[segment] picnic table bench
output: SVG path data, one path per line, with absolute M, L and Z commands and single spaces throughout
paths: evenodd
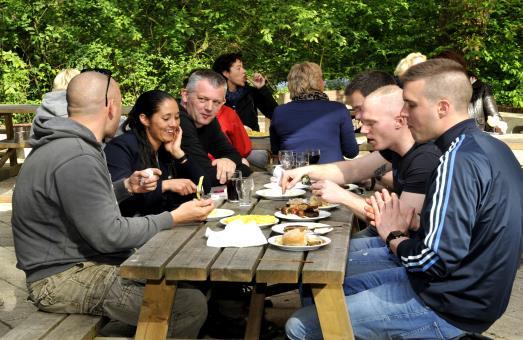
M 330 218 L 323 221 L 337 226 L 328 235 L 332 240 L 331 244 L 313 252 L 289 252 L 268 245 L 243 248 L 215 248 L 206 246 L 205 231 L 207 227 L 217 230 L 222 227 L 216 222 L 178 226 L 170 230 L 160 232 L 121 265 L 120 275 L 125 278 L 147 280 L 136 333 L 136 339 L 165 339 L 178 282 L 189 281 L 234 282 L 250 283 L 254 285 L 245 336 L 246 339 L 258 339 L 264 306 L 265 290 L 268 283 L 307 284 L 311 286 L 323 333 L 327 339 L 352 339 L 353 335 L 342 286 L 344 278 L 353 213 L 349 210 L 342 207 L 333 211 Z M 234 203 L 225 203 L 222 207 L 232 209 L 239 213 L 266 214 L 272 215 L 285 202 L 257 199 L 250 207 L 241 209 Z M 270 181 L 267 173 L 254 173 L 255 186 L 257 190 Z M 266 237 L 271 233 L 271 228 L 262 229 Z
M 38 311 L 32 314 L 19 325 L 4 335 L 1 339 L 8 340 L 32 340 L 36 339 L 55 340 L 87 340 L 94 339 L 98 331 L 108 320 L 104 317 L 98 316 L 75 314 L 67 314 L 49 313 Z

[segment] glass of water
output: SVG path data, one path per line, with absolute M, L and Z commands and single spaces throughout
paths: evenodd
M 308 152 L 296 152 L 295 155 L 295 166 L 296 168 L 303 167 L 309 165 L 309 156 Z
M 239 206 L 242 207 L 246 207 L 251 205 L 251 198 L 254 188 L 254 183 L 253 178 L 241 178 L 236 181 L 236 187 L 239 199 Z
M 289 150 L 280 150 L 278 153 L 279 163 L 282 165 L 283 169 L 288 170 L 293 168 L 295 159 L 295 154 L 293 151 Z

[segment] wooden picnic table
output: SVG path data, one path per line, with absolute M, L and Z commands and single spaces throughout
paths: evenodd
M 265 289 L 268 283 L 307 284 L 311 286 L 324 337 L 328 339 L 354 339 L 342 285 L 344 280 L 346 262 L 353 214 L 350 210 L 341 207 L 331 211 L 331 217 L 321 221 L 337 226 L 327 235 L 332 239 L 332 243 L 315 251 L 307 252 L 290 252 L 268 245 L 243 248 L 214 248 L 206 246 L 205 229 L 209 227 L 217 231 L 223 227 L 217 222 L 177 226 L 170 230 L 160 232 L 156 235 L 121 265 L 120 274 L 124 278 L 146 280 L 145 290 L 136 333 L 136 339 L 164 339 L 166 336 L 177 284 L 186 281 L 235 282 L 250 283 L 254 286 L 245 336 L 246 339 L 258 339 L 264 307 Z M 239 209 L 237 203 L 224 203 L 223 207 L 234 210 L 239 213 L 266 214 L 272 215 L 279 208 L 284 205 L 285 201 L 274 201 L 256 198 L 251 207 Z M 269 181 L 270 175 L 259 172 L 253 174 L 256 191 Z M 266 237 L 271 234 L 271 228 L 262 229 Z

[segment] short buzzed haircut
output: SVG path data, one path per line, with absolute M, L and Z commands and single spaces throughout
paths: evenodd
M 368 95 L 365 99 L 366 103 L 369 100 L 377 100 L 384 104 L 385 104 L 385 112 L 393 114 L 395 116 L 399 116 L 404 103 L 402 95 L 402 89 L 397 85 L 387 85 L 377 89 L 377 90 Z
M 205 80 L 209 82 L 209 84 L 215 88 L 223 87 L 226 92 L 227 88 L 227 83 L 225 77 L 218 73 L 210 69 L 200 69 L 202 70 L 197 70 L 190 75 L 185 89 L 189 92 L 193 92 L 196 88 L 197 83 L 202 80 Z
M 374 70 L 370 70 L 357 74 L 353 79 L 347 86 L 345 90 L 345 95 L 349 96 L 358 90 L 365 97 L 379 88 L 388 85 L 396 85 L 396 82 L 393 76 L 385 72 L 381 71 Z
M 419 80 L 425 80 L 424 92 L 427 99 L 433 102 L 443 99 L 449 99 L 458 111 L 467 110 L 472 94 L 472 87 L 465 70 L 460 64 L 450 59 L 436 58 L 413 66 L 400 78 L 404 84 Z

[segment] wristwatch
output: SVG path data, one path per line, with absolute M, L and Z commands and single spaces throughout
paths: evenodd
M 392 240 L 397 239 L 401 237 L 407 237 L 407 233 L 406 235 L 404 232 L 396 230 L 389 233 L 386 240 L 386 245 L 390 250 L 390 243 Z

